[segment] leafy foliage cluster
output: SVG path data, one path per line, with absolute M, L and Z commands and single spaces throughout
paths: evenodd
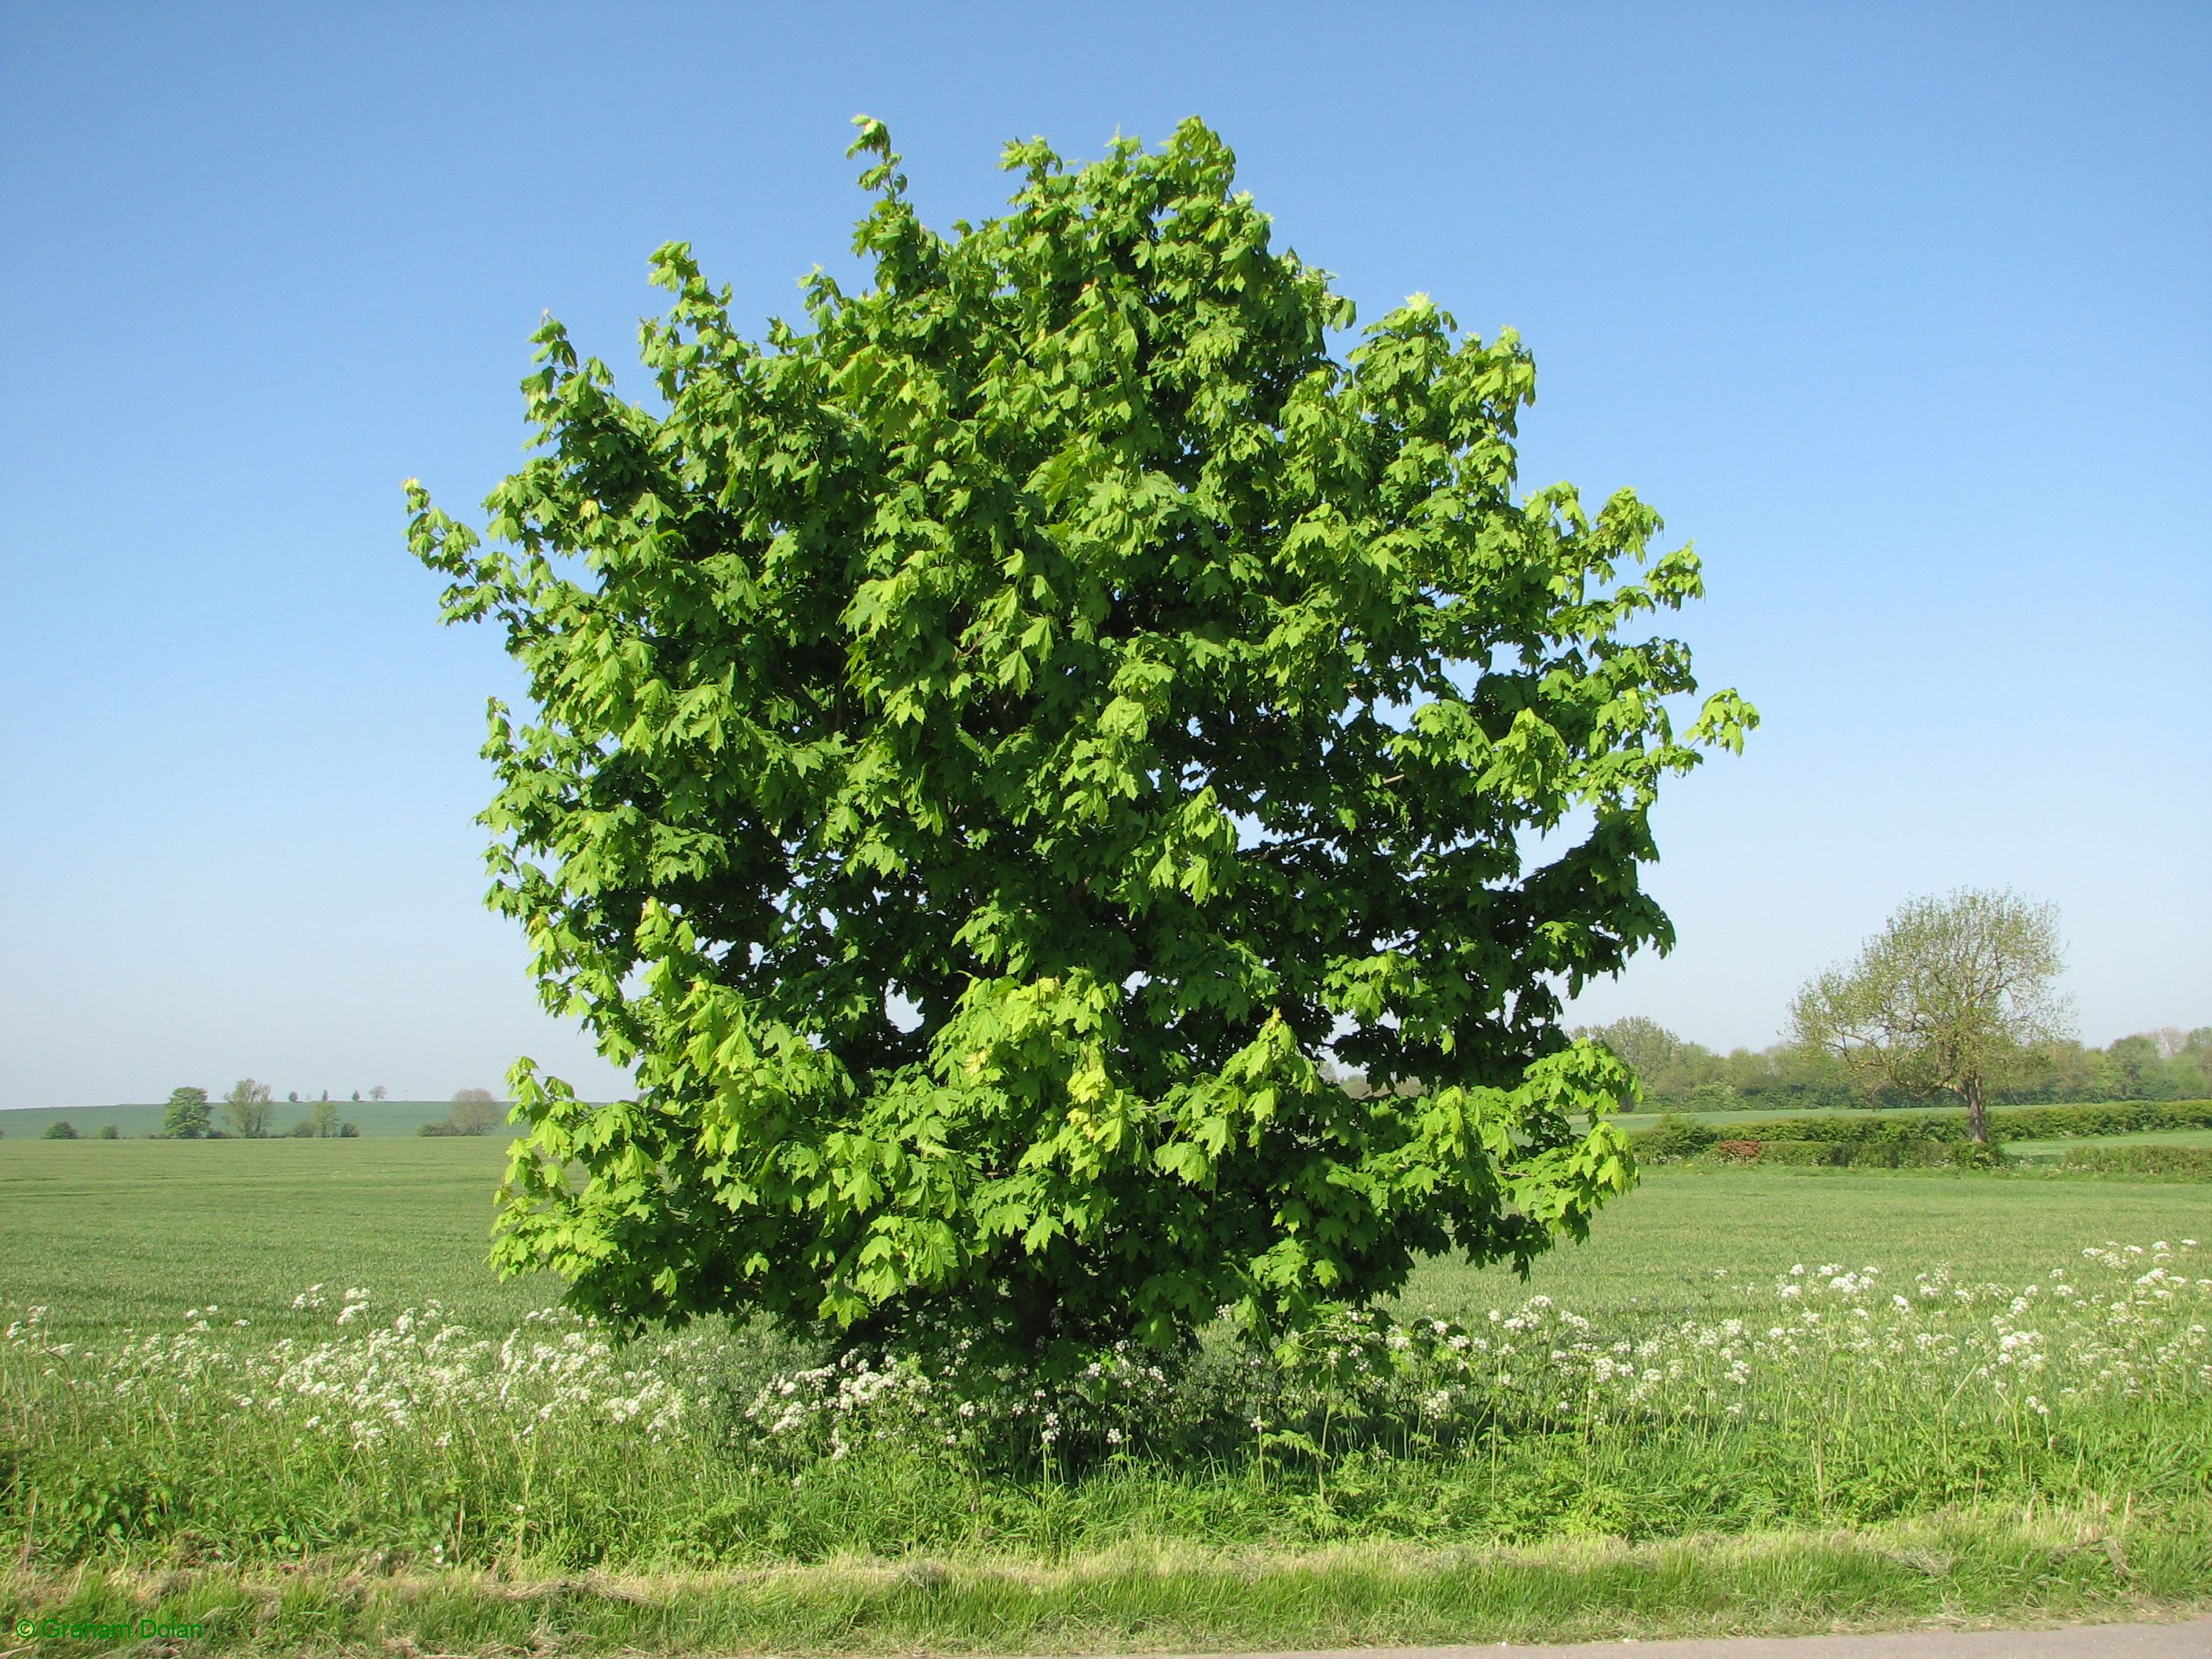
M 734 1308 L 889 1340 L 952 1312 L 1033 1353 L 1089 1352 L 1129 1335 L 1172 1346 L 1224 1308 L 1251 1334 L 1277 1335 L 1395 1288 L 1423 1252 L 1526 1263 L 1632 1178 L 1607 1114 L 1632 1087 L 1616 1060 L 1559 1029 L 1560 995 L 1672 936 L 1639 879 L 1658 785 L 1756 720 L 1729 692 L 1678 733 L 1667 700 L 1695 689 L 1687 649 L 1632 630 L 1701 592 L 1690 552 L 1652 556 L 1658 516 L 1625 490 L 1591 515 L 1570 485 L 1517 493 L 1514 434 L 1534 372 L 1512 334 L 1482 341 L 1419 295 L 1331 355 L 1353 311 L 1321 271 L 1279 252 L 1218 137 L 1194 121 L 1153 154 L 1132 140 L 1073 170 L 1038 140 L 1006 152 L 1022 183 L 1006 216 L 939 235 L 917 219 L 881 125 L 863 122 L 866 292 L 817 272 L 805 285 L 807 325 L 746 340 L 683 244 L 653 258 L 673 309 L 641 331 L 658 407 L 631 402 L 549 321 L 525 395 L 541 450 L 490 495 L 483 542 L 410 483 L 412 550 L 447 579 L 446 617 L 499 621 L 536 709 L 492 711 L 494 902 L 526 928 L 548 1006 L 581 1018 L 640 1085 L 636 1099 L 592 1108 L 524 1061 L 510 1080 L 526 1135 L 509 1173 L 498 1261 L 566 1274 L 578 1305 L 623 1323 Z M 1330 1052 L 1375 1080 L 1424 1084 L 1354 1099 L 1319 1069 Z
M 204 1139 L 215 1135 L 207 1089 L 187 1085 L 174 1089 L 167 1103 L 161 1133 L 170 1139 Z

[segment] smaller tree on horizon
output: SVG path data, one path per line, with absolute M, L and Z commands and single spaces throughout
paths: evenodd
M 1599 1027 L 1583 1028 L 1574 1034 L 1578 1037 L 1600 1042 L 1637 1075 L 1640 1085 L 1647 1085 L 1650 1079 L 1672 1066 L 1690 1045 L 1674 1032 L 1645 1015 L 1629 1015 Z
M 337 1134 L 339 1125 L 337 1108 L 333 1104 L 325 1102 L 315 1103 L 296 1132 L 319 1138 L 327 1138 Z
M 376 1085 L 370 1091 L 370 1100 L 376 1102 L 384 1102 L 387 1097 L 386 1085 Z
M 2003 890 L 1960 889 L 1945 896 L 1914 898 L 1904 904 L 1851 963 L 1831 968 L 1805 982 L 1791 1005 L 1790 1023 L 1796 1042 L 1837 1055 L 1868 1092 L 1886 1087 L 1923 1097 L 1948 1092 L 1964 1101 L 1973 1140 L 1988 1143 L 1987 1094 L 1992 1080 L 2017 1064 L 2029 1045 L 2061 1036 L 2069 1023 L 2067 1006 L 2051 983 L 2063 969 L 2056 908 Z
M 481 1088 L 464 1088 L 454 1094 L 447 1123 L 455 1133 L 465 1135 L 481 1135 L 486 1133 L 501 1119 L 496 1099 L 490 1091 Z
M 190 1085 L 174 1088 L 167 1103 L 162 1130 L 163 1136 L 172 1139 L 205 1139 L 214 1134 L 207 1089 Z
M 272 1088 L 249 1077 L 236 1081 L 223 1098 L 225 1115 L 233 1131 L 242 1138 L 262 1138 L 267 1135 L 271 1115 Z
M 2179 1057 L 2193 1062 L 2207 1084 L 2212 1085 L 2212 1026 L 2195 1028 L 2187 1034 Z
M 78 1133 L 70 1121 L 65 1120 L 58 1120 L 49 1126 L 44 1133 L 43 1138 L 55 1139 L 72 1139 L 79 1138 Z

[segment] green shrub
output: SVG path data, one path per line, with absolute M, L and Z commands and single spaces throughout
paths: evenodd
M 78 1133 L 68 1120 L 58 1120 L 49 1126 L 44 1133 L 43 1138 L 52 1139 L 72 1139 L 79 1138 Z
M 2157 1175 L 2212 1181 L 2212 1148 L 2161 1145 L 2116 1145 L 2069 1148 L 2064 1154 L 2062 1168 L 2100 1172 Z
M 1846 1142 L 1805 1139 L 1778 1139 L 1753 1143 L 1759 1148 L 1756 1162 L 1769 1164 L 1861 1168 L 1997 1167 L 2003 1160 L 1995 1148 L 1978 1146 L 1970 1141 L 1948 1141 L 1927 1138 L 1886 1137 L 1856 1145 Z
M 1850 1163 L 1851 1147 L 1834 1143 L 1806 1139 L 1769 1139 L 1759 1143 L 1756 1161 L 1761 1164 L 1802 1166 L 1827 1166 Z
M 107 1124 L 101 1127 L 96 1133 L 94 1138 L 103 1139 L 117 1139 L 120 1138 L 119 1130 L 115 1124 Z
M 1696 1157 L 1711 1147 L 1722 1138 L 1718 1131 L 1671 1111 L 1662 1114 L 1652 1127 L 1630 1138 L 1639 1163 L 1665 1163 L 1682 1161 Z
M 2055 1105 L 2006 1109 L 1992 1114 L 1992 1122 L 2002 1125 L 2005 1139 L 2057 1139 L 2098 1136 L 2149 1131 L 2212 1127 L 2212 1100 L 2175 1102 L 2127 1102 L 2080 1105 Z
M 1901 1137 L 1849 1147 L 1850 1163 L 1858 1167 L 1922 1168 L 1946 1166 L 1953 1162 L 1956 1147 L 1961 1144 L 1929 1137 Z
M 1927 1152 L 1928 1146 L 1971 1144 L 1964 1109 L 1905 1115 L 1870 1110 L 1823 1117 L 1792 1117 L 1737 1121 L 1721 1130 L 1671 1114 L 1662 1115 L 1656 1125 L 1629 1138 L 1640 1161 L 1662 1163 L 1695 1156 L 1718 1146 L 1723 1137 L 1747 1141 L 1820 1142 L 1853 1147 L 1849 1164 L 1881 1167 L 1921 1167 L 1950 1161 Z M 1997 1141 L 2101 1136 L 2145 1131 L 2212 1127 L 2212 1101 L 2132 1103 L 1998 1108 L 1990 1114 L 1993 1139 Z

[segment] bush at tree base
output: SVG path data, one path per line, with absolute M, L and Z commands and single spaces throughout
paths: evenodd
M 501 621 L 537 710 L 492 713 L 494 902 L 525 926 L 547 1006 L 584 1019 L 639 1097 L 593 1108 L 525 1060 L 510 1078 L 520 1121 L 495 1259 L 568 1277 L 573 1304 L 625 1326 L 729 1309 L 893 1345 L 955 1328 L 1069 1366 L 1127 1338 L 1173 1350 L 1219 1312 L 1272 1339 L 1395 1289 L 1424 1254 L 1526 1264 L 1633 1177 L 1607 1114 L 1633 1086 L 1611 1055 L 1562 1031 L 1559 998 L 1672 933 L 1638 881 L 1659 781 L 1741 739 L 1756 714 L 1724 692 L 1678 733 L 1667 700 L 1695 689 L 1686 648 L 1631 630 L 1702 592 L 1687 550 L 1652 556 L 1658 516 L 1626 491 L 1591 516 L 1570 485 L 1517 495 L 1515 425 L 1534 379 L 1517 338 L 1477 339 L 1418 295 L 1334 358 L 1328 335 L 1353 319 L 1322 271 L 1276 251 L 1219 138 L 1190 121 L 1157 154 L 1130 140 L 1072 172 L 1039 140 L 1006 150 L 1023 182 L 1008 215 L 941 237 L 919 222 L 879 123 L 861 123 L 873 287 L 853 295 L 819 271 L 805 283 L 808 326 L 745 340 L 682 244 L 653 261 L 674 309 L 641 334 L 662 413 L 631 402 L 549 321 L 526 396 L 542 451 L 489 498 L 488 548 L 410 482 L 412 550 L 447 577 L 446 617 Z M 1425 1091 L 1352 1099 L 1316 1069 L 1330 1048 L 1376 1080 L 1419 1076 Z M 1584 829 L 1535 863 L 1522 842 L 1574 815 Z

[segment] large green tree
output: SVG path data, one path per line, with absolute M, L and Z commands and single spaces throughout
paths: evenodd
M 1618 1061 L 1560 1030 L 1561 996 L 1671 934 L 1639 881 L 1658 785 L 1756 718 L 1724 692 L 1678 732 L 1668 700 L 1695 690 L 1688 651 L 1638 626 L 1701 592 L 1691 553 L 1654 554 L 1658 516 L 1626 491 L 1589 514 L 1571 485 L 1516 490 L 1515 423 L 1535 383 L 1515 337 L 1478 339 L 1418 295 L 1333 355 L 1353 311 L 1233 185 L 1231 152 L 1195 121 L 1153 154 L 1130 140 L 1073 169 L 1038 140 L 1006 151 L 1022 183 L 1005 216 L 939 235 L 917 219 L 882 126 L 863 121 L 866 290 L 811 276 L 805 324 L 746 340 L 682 244 L 653 260 L 673 309 L 641 331 L 656 400 L 633 403 L 550 321 L 525 395 L 540 450 L 490 495 L 483 541 L 410 483 L 413 550 L 447 578 L 446 617 L 500 621 L 536 708 L 492 712 L 494 902 L 526 928 L 547 1006 L 581 1018 L 639 1085 L 636 1099 L 591 1106 L 524 1060 L 510 1079 L 520 1119 L 496 1259 L 567 1275 L 578 1304 L 624 1322 L 733 1308 L 893 1342 L 948 1320 L 1062 1356 L 1130 1333 L 1170 1346 L 1224 1308 L 1256 1335 L 1394 1290 L 1425 1252 L 1524 1264 L 1632 1178 L 1607 1113 L 1628 1086 Z M 1330 1049 L 1377 1084 L 1418 1076 L 1421 1091 L 1350 1097 L 1316 1069 Z
M 173 1090 L 166 1106 L 161 1133 L 172 1139 L 206 1139 L 214 1133 L 207 1089 L 186 1085 Z

